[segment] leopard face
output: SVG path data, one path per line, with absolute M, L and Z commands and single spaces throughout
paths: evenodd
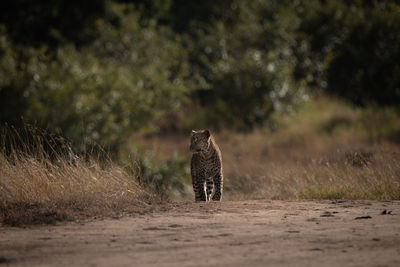
M 208 147 L 209 149 L 210 141 L 210 132 L 207 130 L 202 130 L 196 131 L 192 130 L 191 136 L 190 147 L 190 151 L 194 153 L 199 153 L 207 151 Z

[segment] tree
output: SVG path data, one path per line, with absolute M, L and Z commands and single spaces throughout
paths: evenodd
M 306 51 L 297 51 L 299 62 L 297 73 L 304 77 L 311 72 L 313 78 L 308 80 L 310 85 L 325 88 L 328 92 L 342 97 L 358 105 L 364 106 L 373 103 L 381 105 L 398 105 L 400 101 L 400 50 L 399 46 L 400 40 L 400 4 L 396 1 L 318 1 L 303 1 L 297 15 L 302 18 L 298 33 L 301 42 L 305 43 L 307 47 Z

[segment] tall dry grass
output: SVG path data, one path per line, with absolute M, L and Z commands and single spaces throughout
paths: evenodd
M 400 146 L 393 137 L 399 133 L 400 127 L 400 118 L 394 115 L 399 111 L 385 109 L 361 110 L 331 98 L 321 97 L 312 100 L 302 107 L 297 114 L 277 118 L 280 127 L 274 132 L 266 129 L 247 134 L 236 134 L 230 137 L 228 133 L 221 133 L 221 145 L 224 150 L 228 191 L 233 199 L 253 198 L 310 199 L 400 199 Z
M 331 144 L 324 148 L 322 144 L 318 150 L 296 145 L 285 148 L 259 144 L 259 148 L 251 150 L 243 150 L 237 154 L 229 152 L 229 145 L 225 145 L 225 155 L 226 196 L 230 199 L 265 198 L 278 199 L 374 199 L 383 200 L 400 199 L 400 148 L 384 142 L 372 145 L 363 143 L 353 145 L 347 144 Z M 248 155 L 245 161 L 242 155 Z
M 51 135 L 37 129 L 26 129 L 19 131 L 8 127 L 2 134 L 2 149 L 0 155 L 0 218 L 3 223 L 11 225 L 16 225 L 36 223 L 53 223 L 57 221 L 79 218 L 108 216 L 130 211 L 139 211 L 144 209 L 153 196 L 144 190 L 142 186 L 138 184 L 137 175 L 126 170 L 116 165 L 102 153 L 77 155 L 73 153 L 67 141 L 55 135 Z
M 275 118 L 278 125 L 276 129 L 261 129 L 248 133 L 239 133 L 226 130 L 215 133 L 216 140 L 222 151 L 224 170 L 224 199 L 252 199 L 256 198 L 287 199 L 400 199 L 400 146 L 393 137 L 400 129 L 400 121 L 393 111 L 384 110 L 380 115 L 380 110 L 361 110 L 334 99 L 321 97 L 313 99 L 301 108 L 296 114 L 279 116 Z M 190 154 L 188 150 L 189 133 L 185 135 L 166 135 L 143 138 L 137 137 L 143 150 L 152 149 L 157 158 L 161 161 L 168 159 L 177 152 L 187 158 L 187 168 L 189 168 Z

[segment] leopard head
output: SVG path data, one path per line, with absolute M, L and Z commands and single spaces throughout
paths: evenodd
M 196 131 L 192 130 L 190 144 L 190 151 L 196 153 L 204 152 L 205 151 L 209 148 L 211 137 L 209 130 L 200 130 Z

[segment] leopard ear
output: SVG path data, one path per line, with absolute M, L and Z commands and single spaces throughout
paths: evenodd
M 210 134 L 209 130 L 204 130 L 204 133 L 207 138 L 211 137 L 210 136 Z
M 192 136 L 195 132 L 193 129 L 191 132 L 191 134 Z

